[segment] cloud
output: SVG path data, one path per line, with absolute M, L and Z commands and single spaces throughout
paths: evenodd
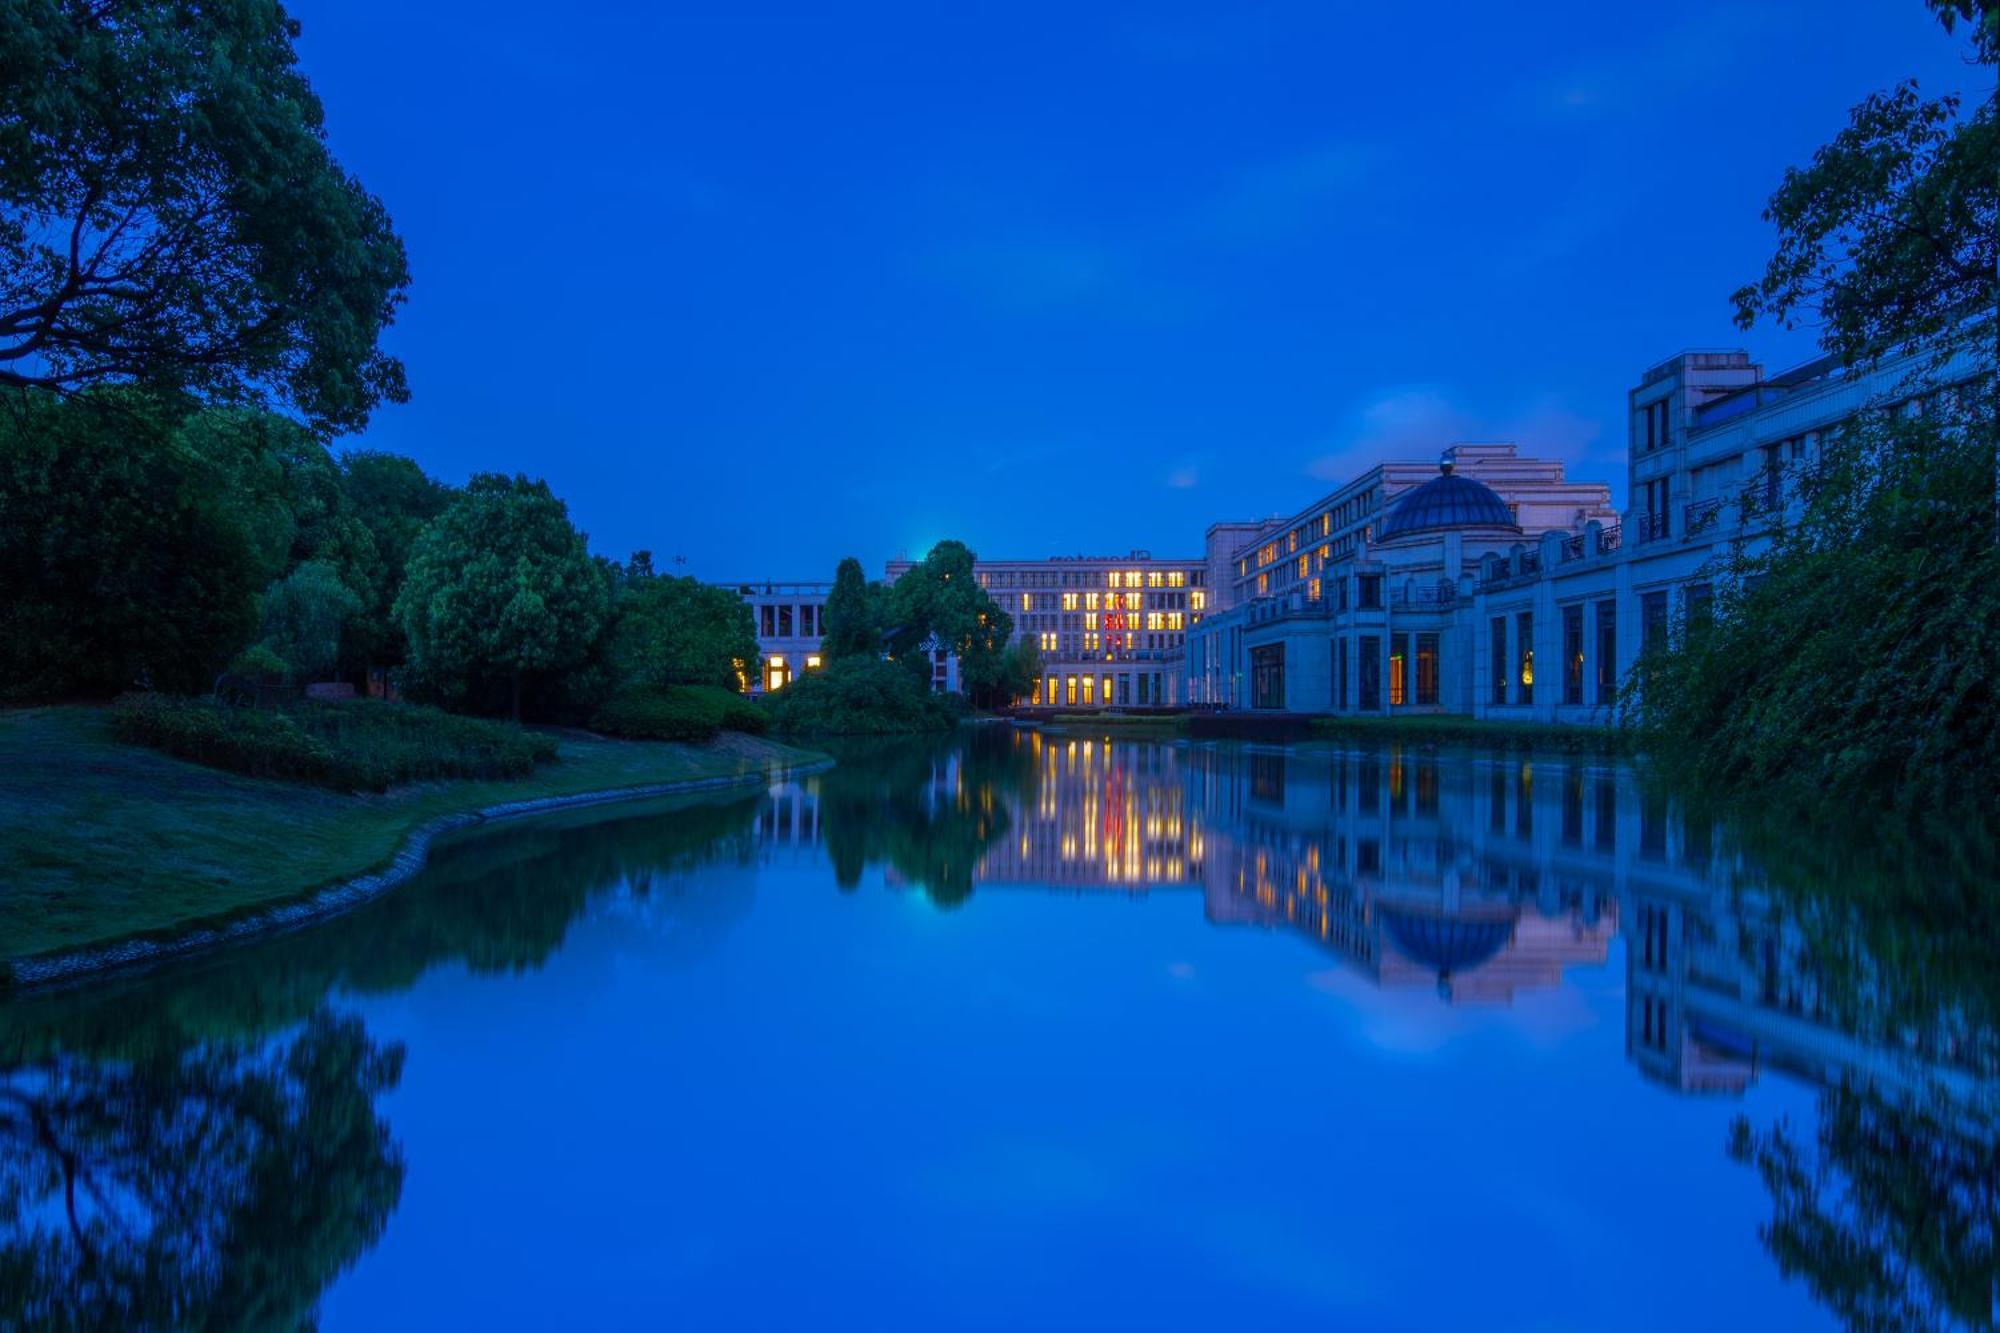
M 1391 390 L 1363 404 L 1333 436 L 1332 443 L 1313 452 L 1304 470 L 1319 481 L 1344 482 L 1382 461 L 1433 460 L 1454 443 L 1494 441 L 1516 442 L 1525 456 L 1559 459 L 1569 467 L 1572 479 L 1616 481 L 1622 474 L 1621 441 L 1608 436 L 1602 421 L 1574 412 L 1560 398 L 1543 397 L 1498 413 L 1476 413 L 1436 386 L 1416 385 Z

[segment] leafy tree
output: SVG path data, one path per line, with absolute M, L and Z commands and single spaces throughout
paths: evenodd
M 445 510 L 453 495 L 452 488 L 426 475 L 412 459 L 392 454 L 366 450 L 345 452 L 339 461 L 340 483 L 349 516 L 369 535 L 374 557 L 374 577 L 354 590 L 364 598 L 363 607 L 348 625 L 343 654 L 357 674 L 365 677 L 371 667 L 401 665 L 408 648 L 392 610 L 416 540 L 423 527 Z
M 859 561 L 851 556 L 842 559 L 837 566 L 835 581 L 824 608 L 826 630 L 822 647 L 828 662 L 850 657 L 880 655 L 883 626 L 875 616 L 879 608 L 871 597 L 869 585 Z
M 1788 328 L 1805 318 L 1817 323 L 1825 347 L 1848 364 L 1873 363 L 1893 354 L 1922 350 L 1941 360 L 1962 346 L 1993 350 L 2000 271 L 2000 141 L 1992 97 L 1963 117 L 1958 97 L 1924 98 L 1912 80 L 1889 92 L 1871 95 L 1851 112 L 1850 123 L 1802 169 L 1789 169 L 1764 214 L 1780 231 L 1779 249 L 1760 280 L 1736 292 L 1737 324 L 1748 329 L 1762 315 Z
M 620 597 L 612 650 L 614 669 L 625 686 L 653 689 L 674 685 L 710 685 L 735 690 L 758 657 L 758 646 L 750 607 L 735 591 L 702 583 L 692 577 L 654 576 L 627 583 Z
M 1009 646 L 1003 654 L 999 678 L 995 693 L 1000 703 L 1030 697 L 1042 675 L 1042 659 L 1038 648 L 1030 639 L 1022 638 Z
M 977 557 L 959 541 L 946 540 L 933 547 L 923 560 L 904 573 L 894 585 L 890 599 L 891 625 L 889 636 L 892 657 L 928 678 L 929 670 L 923 651 L 932 644 L 958 657 L 961 684 L 975 703 L 989 703 L 998 696 L 1004 674 L 1003 654 L 1012 631 L 1012 620 L 979 585 L 973 569 Z
M 362 601 L 341 579 L 334 566 L 320 559 L 304 562 L 265 592 L 262 609 L 262 645 L 285 661 L 298 681 L 322 680 L 338 663 L 343 627 L 362 608 Z
M 1919 420 L 1880 405 L 1822 441 L 1820 454 L 1787 476 L 1802 505 L 1764 550 L 1730 552 L 1720 561 L 1717 612 L 1711 624 L 1646 662 L 1634 715 L 1652 750 L 1669 766 L 1708 783 L 1782 785 L 1832 820 L 1839 800 L 1887 798 L 1913 812 L 1936 800 L 1956 805 L 1989 789 L 2000 762 L 2000 717 L 1991 664 L 2000 653 L 2000 566 L 1993 537 L 2000 514 L 1995 467 L 2000 385 L 1990 371 L 1960 393 L 1911 382 L 1902 392 L 1932 392 Z M 1933 372 L 1959 353 L 1993 357 L 2000 236 L 2000 165 L 1992 96 L 1964 117 L 1956 98 L 1923 99 L 1907 84 L 1861 103 L 1842 132 L 1805 169 L 1788 172 L 1766 215 L 1780 226 L 1779 249 L 1761 281 L 1737 292 L 1738 321 L 1821 319 L 1827 348 L 1849 364 L 1868 365 L 1908 352 Z M 1978 59 L 1995 63 L 1995 9 L 1964 0 L 1930 0 L 1948 31 L 1965 21 Z
M 334 161 L 325 141 L 321 104 L 296 66 L 297 23 L 271 0 L 31 0 L 7 5 L 0 27 L 0 385 L 64 390 L 124 382 L 181 390 L 203 398 L 263 401 L 290 407 L 321 432 L 359 429 L 376 403 L 407 398 L 402 365 L 376 346 L 409 282 L 404 250 L 382 205 Z
M 605 622 L 609 595 L 604 573 L 587 552 L 584 536 L 571 525 L 565 506 L 541 480 L 479 473 L 445 511 L 424 528 L 413 549 L 394 613 L 410 644 L 412 666 L 423 684 L 447 700 L 476 700 L 494 682 L 504 682 L 510 715 L 519 720 L 524 675 L 559 671 L 585 659 Z
M 278 558 L 269 543 L 269 518 L 244 491 L 245 460 L 218 436 L 179 426 L 185 404 L 109 389 L 62 400 L 37 390 L 0 405 L 0 589 L 0 679 L 14 696 L 106 695 L 141 684 L 184 691 L 204 691 L 257 627 L 257 597 Z

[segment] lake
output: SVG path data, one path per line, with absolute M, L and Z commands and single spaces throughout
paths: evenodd
M 1805 1328 L 1990 1322 L 1994 1282 L 1996 1046 L 1991 926 L 1965 930 L 1965 904 L 1994 887 L 1892 848 L 1870 863 L 1706 818 L 1611 760 L 1411 749 L 1126 741 L 994 726 L 945 740 L 844 747 L 838 767 L 762 789 L 526 821 L 443 842 L 420 878 L 366 908 L 311 929 L 150 975 L 8 1003 L 0 1014 L 0 1323 L 232 1328 L 316 1318 L 329 1330 L 460 1327 L 868 1328 Z

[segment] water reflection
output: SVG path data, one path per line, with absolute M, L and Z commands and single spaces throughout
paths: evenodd
M 1674 1095 L 1735 1097 L 1773 1071 L 1821 1088 L 1816 1124 L 1739 1122 L 1726 1149 L 1762 1181 L 1772 1202 L 1763 1240 L 1776 1264 L 1853 1327 L 1915 1327 L 1990 1319 L 1996 1236 L 1996 995 L 1991 887 L 1978 846 L 1880 846 L 1861 856 L 1703 817 L 1618 764 L 1478 754 L 1128 743 L 991 728 L 954 741 L 853 746 L 834 770 L 778 784 L 768 792 L 526 823 L 440 847 L 434 867 L 402 892 L 324 926 L 168 973 L 0 1007 L 0 1323 L 179 1327 L 301 1322 L 322 1291 L 381 1235 L 398 1201 L 404 1164 L 379 1109 L 405 1058 L 345 1011 L 343 996 L 399 993 L 439 967 L 497 979 L 539 968 L 557 955 L 599 974 L 618 956 L 675 968 L 701 958 L 752 914 L 760 875 L 795 870 L 852 893 L 870 878 L 951 909 L 985 893 L 1185 894 L 1211 925 L 1283 934 L 1364 979 L 1425 1004 L 1504 1006 L 1622 953 L 1625 1057 L 1631 1070 Z

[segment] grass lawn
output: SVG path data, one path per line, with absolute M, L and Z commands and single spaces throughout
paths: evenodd
M 114 741 L 103 711 L 82 706 L 0 711 L 0 967 L 9 960 L 222 918 L 367 872 L 387 862 L 407 832 L 431 818 L 512 801 L 756 772 L 816 756 L 778 744 L 733 734 L 699 745 L 564 738 L 556 761 L 519 780 L 419 782 L 378 795 L 346 795 L 317 787 L 238 776 Z

